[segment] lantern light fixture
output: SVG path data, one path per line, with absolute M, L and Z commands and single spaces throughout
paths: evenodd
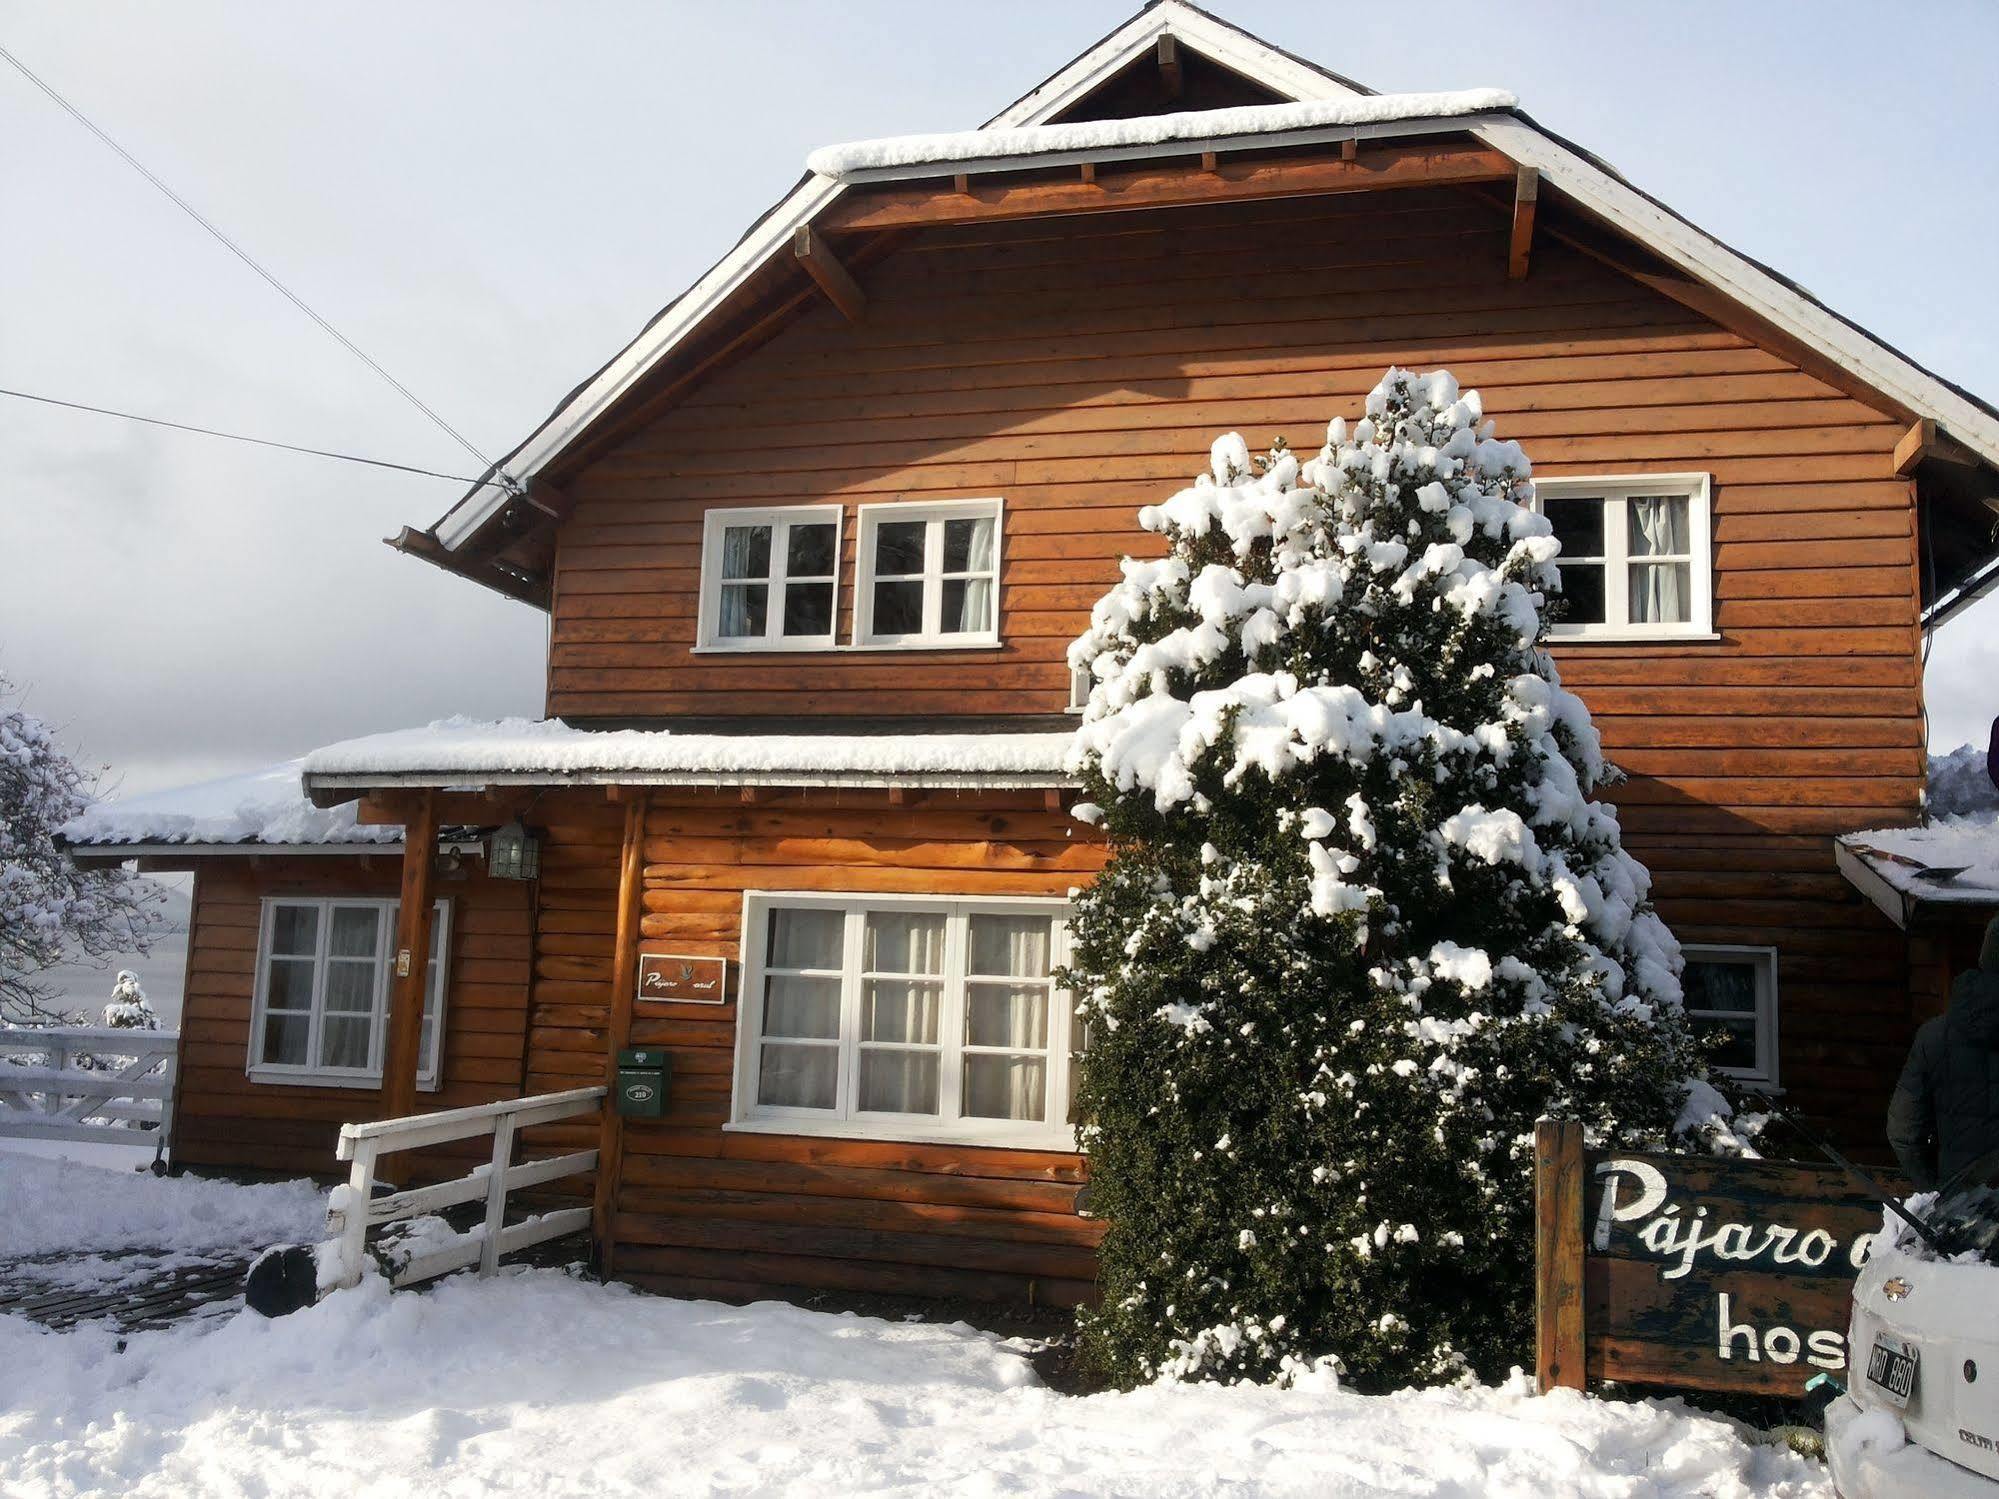
M 487 872 L 493 878 L 525 881 L 536 879 L 539 867 L 539 844 L 537 838 L 517 818 L 493 831 L 488 842 Z

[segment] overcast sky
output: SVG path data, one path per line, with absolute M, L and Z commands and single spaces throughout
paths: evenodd
M 0 40 L 490 454 L 502 452 L 714 260 L 796 177 L 807 149 L 844 138 L 973 126 L 1124 19 L 1127 3 L 547 4 L 0 3 Z M 438 517 L 463 486 L 275 453 L 0 399 L 0 666 L 85 759 L 110 765 L 128 792 L 270 762 L 337 738 L 463 714 L 539 713 L 545 618 L 387 549 L 379 538 Z M 1458 10 L 1284 0 L 1233 0 L 1224 12 L 1256 33 L 1384 91 L 1504 85 L 1531 111 L 1737 247 L 1780 268 L 1917 359 L 1989 397 L 1999 394 L 1999 314 L 1987 282 L 1999 221 L 1989 124 L 1999 5 L 1931 3 L 1896 12 L 1892 35 L 1867 4 L 1488 5 Z M 0 65 L 0 386 L 469 474 L 477 464 L 17 75 Z M 1999 703 L 1999 601 L 1988 601 L 1938 637 L 1928 682 L 1935 743 L 1980 736 Z

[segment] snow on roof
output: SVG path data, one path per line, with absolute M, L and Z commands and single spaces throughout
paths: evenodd
M 1518 102 L 1514 94 L 1498 89 L 1325 98 L 1295 102 L 1013 128 L 897 136 L 838 144 L 813 151 L 806 160 L 811 172 L 841 181 L 858 172 L 898 167 L 1150 145 L 1173 141 L 1201 141 L 1341 126 L 1474 115 L 1514 109 Z
M 333 788 L 386 784 L 500 784 L 556 781 L 739 784 L 912 784 L 920 782 L 1061 785 L 1072 736 L 1068 732 L 961 734 L 745 734 L 679 733 L 666 730 L 586 730 L 555 720 L 477 720 L 455 717 L 420 728 L 367 736 L 315 750 L 301 762 L 308 786 Z
M 187 786 L 96 803 L 60 831 L 71 844 L 106 844 L 233 845 L 247 843 L 283 845 L 391 844 L 401 841 L 400 827 L 357 824 L 355 805 L 326 809 L 315 808 L 304 794 L 301 778 L 302 760 L 294 759 L 257 770 Z
M 1999 790 L 1988 777 L 1986 751 L 1969 744 L 1929 762 L 1930 821 L 1920 826 L 1868 830 L 1842 835 L 1838 841 L 1842 863 L 1858 885 L 1869 878 L 1887 887 L 1905 915 L 1914 904 L 1999 905 Z M 1878 903 L 1884 891 L 1867 889 Z

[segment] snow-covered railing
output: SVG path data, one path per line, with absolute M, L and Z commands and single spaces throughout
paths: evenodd
M 481 1275 L 494 1273 L 502 1256 L 588 1227 L 591 1215 L 589 1207 L 559 1209 L 506 1225 L 507 1193 L 594 1169 L 598 1151 L 591 1149 L 513 1165 L 512 1156 L 519 1131 L 593 1111 L 606 1096 L 601 1085 L 445 1111 L 343 1126 L 337 1148 L 337 1159 L 352 1162 L 349 1180 L 331 1193 L 327 1225 L 333 1273 L 321 1283 L 330 1289 L 357 1284 L 363 1275 L 369 1228 L 431 1215 L 447 1207 L 484 1200 L 484 1222 L 468 1232 L 410 1236 L 389 1259 L 391 1284 L 402 1287 L 476 1264 Z M 382 1155 L 488 1135 L 495 1140 L 491 1160 L 460 1177 L 375 1198 L 376 1164 Z
M 171 1123 L 177 1032 L 111 1027 L 50 1027 L 46 1028 L 0 1028 L 0 1136 L 154 1146 L 156 1160 L 166 1147 Z

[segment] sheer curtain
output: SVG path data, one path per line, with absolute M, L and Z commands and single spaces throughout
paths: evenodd
M 938 1029 L 942 1001 L 946 918 L 940 913 L 869 912 L 867 917 L 862 968 L 870 975 L 864 980 L 857 1102 L 863 1111 L 927 1114 L 938 1113 L 940 1047 Z
M 967 1116 L 1027 1121 L 1045 1118 L 1047 1050 L 1052 981 L 1049 977 L 1051 927 L 1044 917 L 972 917 L 970 924 L 966 1041 L 971 1048 L 1013 1048 L 1012 1054 L 968 1050 L 964 1060 L 964 1112 Z
M 1684 622 L 1691 618 L 1691 574 L 1687 563 L 1676 560 L 1690 556 L 1688 500 L 1680 496 L 1638 497 L 1629 499 L 1629 548 L 1632 558 L 1675 558 L 1671 561 L 1633 562 L 1630 568 L 1630 616 L 1633 622 L 1655 623 Z
M 752 607 L 765 601 L 769 568 L 770 528 L 733 526 L 725 528 L 723 535 L 720 604 L 718 633 L 726 638 L 763 634 L 763 610 Z M 739 580 L 755 580 L 749 587 Z
M 988 631 L 994 627 L 995 551 L 995 522 L 987 516 L 973 522 L 969 543 L 966 571 L 974 575 L 966 579 L 958 619 L 944 623 L 945 630 L 968 633 Z

